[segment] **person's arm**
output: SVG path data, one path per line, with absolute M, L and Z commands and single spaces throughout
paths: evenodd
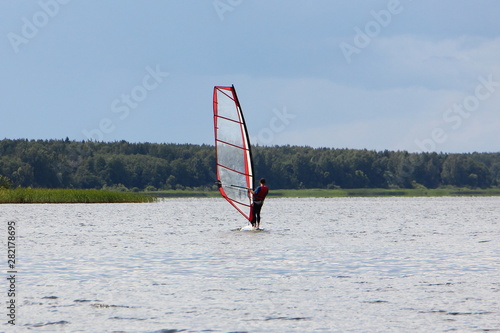
M 258 194 L 260 190 L 260 186 L 258 187 L 257 188 L 254 192 L 252 189 L 249 189 L 249 193 L 251 193 L 253 195 L 257 194 L 257 192 Z

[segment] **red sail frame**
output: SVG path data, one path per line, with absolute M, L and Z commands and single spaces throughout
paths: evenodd
M 246 218 L 250 221 L 252 219 L 251 208 L 251 197 L 248 192 L 248 188 L 253 188 L 253 166 L 250 142 L 244 118 L 234 86 L 229 87 L 225 86 L 215 86 L 213 97 L 214 127 L 216 158 L 216 173 L 219 184 L 219 190 L 222 196 Z

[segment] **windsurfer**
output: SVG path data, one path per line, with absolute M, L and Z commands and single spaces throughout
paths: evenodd
M 249 189 L 249 191 L 253 196 L 253 202 L 251 212 L 252 210 L 252 218 L 251 222 L 252 226 L 259 230 L 260 226 L 260 212 L 263 205 L 265 199 L 270 189 L 266 185 L 266 180 L 262 177 L 260 180 L 260 186 L 255 189 L 255 191 Z

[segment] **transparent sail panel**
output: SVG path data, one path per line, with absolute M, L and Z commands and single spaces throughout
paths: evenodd
M 242 124 L 219 117 L 217 121 L 218 140 L 240 147 L 240 148 L 244 148 L 244 141 L 243 143 L 244 136 L 242 136 Z
M 218 115 L 222 117 L 228 118 L 239 121 L 239 115 L 238 117 L 237 107 L 233 98 L 234 98 L 231 91 L 224 90 L 222 91 L 218 91 L 217 95 L 218 111 Z
M 249 200 L 246 180 L 245 176 L 235 172 L 233 172 L 222 167 L 219 167 L 219 172 L 221 179 L 225 179 L 227 181 L 223 184 L 224 190 L 228 197 L 238 202 L 248 204 Z
M 246 170 L 245 157 L 245 152 L 243 149 L 239 148 L 220 142 L 217 143 L 218 164 L 235 171 L 240 173 L 245 174 Z M 221 181 L 226 179 L 221 177 Z

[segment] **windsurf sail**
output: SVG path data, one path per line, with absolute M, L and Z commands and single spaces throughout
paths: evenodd
M 234 86 L 229 87 L 223 86 L 215 86 L 213 98 L 214 126 L 216 157 L 216 175 L 220 193 L 228 202 L 250 221 L 251 219 L 251 196 L 247 189 L 253 189 L 253 166 L 250 142 L 243 114 L 236 93 Z

